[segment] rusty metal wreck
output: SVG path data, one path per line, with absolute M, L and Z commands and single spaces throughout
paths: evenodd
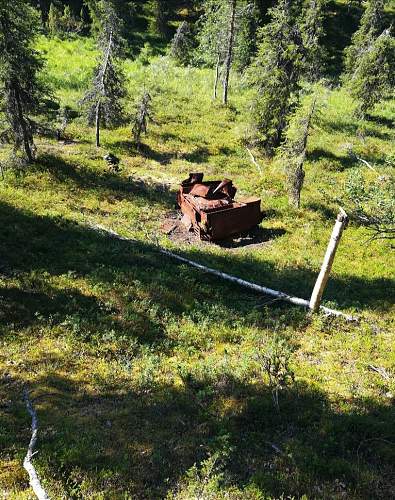
M 188 178 L 181 183 L 177 196 L 177 203 L 183 214 L 182 221 L 188 230 L 193 230 L 201 240 L 210 241 L 219 241 L 245 233 L 261 223 L 262 219 L 261 204 L 260 198 L 252 196 L 235 201 L 237 189 L 229 178 L 222 181 L 203 181 L 204 173 L 191 173 Z

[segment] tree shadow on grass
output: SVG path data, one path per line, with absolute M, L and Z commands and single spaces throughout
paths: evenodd
M 395 122 L 394 120 L 383 116 L 373 115 L 369 114 L 367 117 L 368 120 L 382 126 L 386 127 L 391 130 L 394 128 Z
M 210 153 L 207 147 L 201 147 L 194 149 L 191 153 L 187 153 L 183 154 L 183 159 L 184 159 L 189 162 L 196 163 L 206 163 L 210 157 Z
M 246 247 L 252 247 L 266 243 L 270 242 L 286 234 L 286 230 L 281 228 L 263 228 L 259 226 L 249 231 L 247 235 L 239 237 L 221 241 L 216 243 L 219 247 L 234 249 Z
M 315 162 L 315 161 L 326 160 L 333 162 L 331 170 L 339 171 L 343 171 L 354 167 L 358 164 L 357 160 L 347 155 L 339 156 L 329 151 L 320 148 L 316 148 L 308 152 L 307 157 L 308 161 Z
M 150 180 L 138 179 L 131 177 L 125 177 L 121 174 L 116 174 L 109 171 L 103 171 L 99 172 L 81 165 L 69 162 L 61 158 L 51 155 L 44 155 L 40 157 L 35 165 L 36 171 L 47 172 L 58 182 L 66 182 L 70 181 L 82 189 L 97 191 L 106 196 L 115 196 L 121 199 L 129 199 L 142 198 L 152 203 L 158 203 L 170 209 L 174 206 L 175 193 L 171 192 L 167 186 Z
M 392 135 L 387 132 L 380 131 L 375 128 L 369 127 L 366 121 L 363 123 L 363 127 L 361 130 L 361 126 L 357 119 L 353 121 L 327 121 L 323 123 L 323 127 L 328 131 L 338 133 L 336 132 L 347 133 L 350 137 L 355 137 L 359 134 L 363 134 L 367 137 L 373 137 L 384 141 L 392 140 Z
M 321 217 L 325 220 L 335 220 L 337 216 L 337 212 L 336 210 L 332 208 L 322 204 L 322 203 L 311 202 L 305 205 L 307 206 L 305 207 L 315 212 L 319 213 Z
M 140 153 L 146 158 L 157 162 L 163 165 L 168 165 L 176 157 L 176 153 L 170 152 L 158 151 L 153 149 L 147 144 L 142 143 L 140 146 Z
M 182 374 L 183 383 L 173 384 L 152 378 L 143 385 L 132 387 L 124 378 L 122 386 L 117 379 L 95 377 L 95 389 L 92 391 L 92 381 L 74 377 L 60 374 L 65 361 L 60 354 L 54 359 L 45 354 L 31 362 L 26 361 L 25 373 L 50 373 L 39 376 L 31 383 L 31 394 L 38 411 L 40 426 L 39 454 L 37 460 L 44 477 L 51 477 L 60 482 L 68 495 L 81 485 L 81 479 L 88 480 L 94 490 L 146 499 L 164 498 L 168 490 L 176 487 L 180 479 L 190 467 L 216 452 L 226 456 L 223 468 L 231 482 L 241 487 L 254 483 L 267 496 L 278 498 L 282 495 L 300 498 L 305 494 L 310 498 L 390 498 L 394 487 L 395 434 L 392 423 L 395 415 L 393 405 L 364 399 L 331 403 L 325 394 L 302 383 L 296 383 L 280 394 L 280 414 L 274 409 L 271 389 L 258 379 L 253 383 L 247 378 L 237 377 L 228 370 L 207 370 Z M 22 397 L 21 389 L 13 394 L 14 402 L 7 414 L 0 415 L 6 445 L 13 445 L 21 455 L 29 440 L 29 419 L 17 399 Z
M 154 245 L 144 242 L 133 245 L 126 242 L 112 239 L 88 228 L 63 219 L 38 216 L 30 212 L 23 212 L 1 202 L 0 252 L 8 274 L 15 274 L 21 290 L 7 291 L 4 299 L 11 317 L 16 317 L 20 311 L 18 293 L 24 294 L 24 304 L 30 311 L 24 316 L 34 321 L 36 311 L 49 317 L 58 306 L 48 307 L 46 298 L 58 305 L 64 301 L 64 305 L 59 307 L 59 323 L 66 315 L 82 318 L 82 335 L 90 336 L 96 321 L 101 327 L 96 329 L 98 333 L 114 328 L 118 333 L 134 336 L 133 331 L 140 331 L 145 342 L 159 344 L 164 340 L 163 313 L 175 319 L 189 317 L 195 323 L 202 316 L 211 317 L 215 324 L 228 323 L 243 317 L 243 322 L 254 327 L 263 327 L 274 318 L 282 316 L 284 310 L 291 312 L 282 319 L 287 325 L 306 324 L 306 317 L 304 309 L 294 309 L 289 305 L 273 305 L 270 311 L 258 317 L 252 313 L 251 305 L 260 301 L 262 296 L 192 268 L 159 254 Z M 210 254 L 198 247 L 183 251 L 185 256 L 202 264 L 259 284 L 308 299 L 313 288 L 318 272 L 307 268 L 276 268 L 273 263 L 249 254 L 227 252 L 222 255 Z M 331 277 L 325 296 L 326 300 L 336 301 L 340 307 L 386 311 L 392 307 L 394 282 L 389 279 L 371 279 L 345 275 Z M 80 280 L 97 290 L 95 297 L 86 298 L 73 284 L 73 279 Z M 68 282 L 61 291 L 52 289 L 51 277 L 57 280 L 60 276 Z M 219 317 L 215 307 L 219 307 L 225 313 Z

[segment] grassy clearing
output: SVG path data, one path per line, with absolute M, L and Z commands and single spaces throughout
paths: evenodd
M 79 118 L 67 129 L 74 142 L 64 145 L 44 138 L 37 141 L 39 155 L 35 167 L 19 177 L 9 171 L 0 185 L 0 253 L 2 257 L 0 272 L 0 373 L 0 495 L 11 499 L 32 497 L 21 465 L 29 438 L 29 420 L 21 399 L 22 386 L 27 383 L 36 399 L 41 431 L 36 464 L 52 498 L 162 498 L 176 494 L 182 499 L 198 494 L 220 498 L 278 498 L 282 495 L 311 498 L 391 498 L 394 494 L 394 270 L 394 252 L 387 243 L 366 244 L 367 232 L 351 225 L 344 236 L 325 298 L 327 303 L 364 318 L 358 326 L 319 317 L 311 319 L 302 311 L 251 293 L 159 256 L 155 250 L 155 236 L 167 247 L 176 247 L 159 232 L 162 217 L 173 208 L 177 182 L 191 171 L 202 170 L 211 178 L 232 177 L 241 194 L 261 194 L 266 217 L 262 225 L 268 240 L 266 246 L 234 250 L 199 244 L 177 248 L 189 257 L 262 284 L 308 298 L 318 272 L 337 209 L 336 199 L 349 171 L 363 167 L 347 157 L 347 143 L 375 164 L 394 156 L 395 102 L 387 103 L 369 122 L 355 123 L 352 100 L 340 89 L 329 91 L 327 106 L 311 138 L 302 210 L 289 208 L 280 165 L 261 158 L 264 172 L 260 177 L 241 144 L 249 95 L 241 80 L 233 78 L 231 106 L 226 109 L 211 101 L 211 73 L 206 70 L 174 67 L 166 58 L 155 58 L 149 66 L 138 60 L 125 64 L 132 99 L 138 97 L 145 85 L 153 94 L 154 116 L 142 155 L 133 151 L 129 127 L 104 132 L 102 149 L 92 147 L 93 132 Z M 39 46 L 49 57 L 47 78 L 57 88 L 60 101 L 77 109 L 96 57 L 90 40 L 56 41 L 41 40 Z M 275 337 L 286 340 L 296 381 L 280 394 L 280 414 L 273 405 L 272 392 L 259 353 L 265 353 Z M 135 246 L 111 240 L 87 228 L 86 223 L 100 223 L 141 241 Z M 122 173 L 110 173 L 101 156 L 109 150 L 121 156 Z M 369 366 L 383 367 L 390 376 L 387 380 Z

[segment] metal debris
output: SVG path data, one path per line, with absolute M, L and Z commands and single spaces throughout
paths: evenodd
M 183 214 L 183 223 L 189 229 L 193 230 L 201 240 L 210 241 L 218 241 L 247 232 L 259 224 L 263 219 L 260 207 L 261 200 L 257 197 L 251 197 L 240 199 L 237 203 L 234 199 L 237 191 L 231 180 L 227 179 L 220 181 L 209 181 L 203 182 L 204 173 L 191 173 L 188 178 L 181 183 L 177 196 L 177 202 Z

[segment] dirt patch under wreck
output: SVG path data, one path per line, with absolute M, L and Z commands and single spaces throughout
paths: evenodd
M 161 232 L 166 235 L 172 241 L 178 244 L 200 246 L 215 245 L 219 246 L 230 251 L 236 251 L 240 249 L 251 249 L 264 247 L 272 242 L 275 239 L 285 234 L 285 230 L 271 228 L 265 229 L 260 226 L 252 229 L 246 234 L 217 242 L 211 242 L 202 241 L 193 231 L 189 231 L 182 222 L 182 213 L 178 211 L 172 211 L 165 214 L 161 224 Z

